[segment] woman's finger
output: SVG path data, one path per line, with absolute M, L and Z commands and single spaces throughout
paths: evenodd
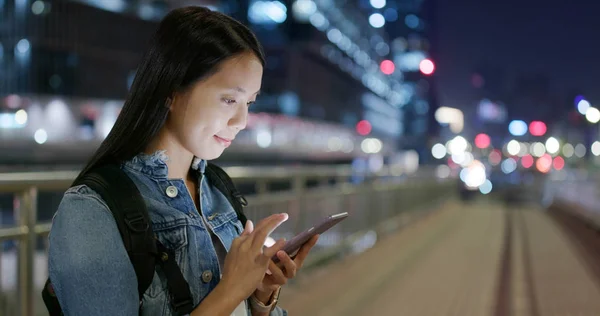
M 272 283 L 280 285 L 283 285 L 287 283 L 287 279 L 283 272 L 281 268 L 276 265 L 272 260 L 270 260 L 268 268 L 269 271 L 270 269 L 271 275 L 268 277 L 270 278 Z
M 264 247 L 263 245 L 263 256 L 265 260 L 267 260 L 271 261 L 271 258 L 279 251 L 283 248 L 286 242 L 286 240 L 282 238 L 282 239 L 277 240 L 273 245 L 269 247 Z
M 247 220 L 243 232 L 242 230 L 241 236 L 246 236 L 252 233 L 254 229 L 254 225 L 252 221 L 251 220 Z
M 319 235 L 315 235 L 307 242 L 301 247 L 297 254 L 294 258 L 294 261 L 297 267 L 297 270 L 301 268 L 304 262 L 310 251 L 316 243 L 318 241 Z
M 283 266 L 283 271 L 286 278 L 290 279 L 295 277 L 297 270 L 297 266 L 296 264 L 288 254 L 283 251 L 278 251 L 276 256 L 280 259 L 280 263 L 279 266 Z

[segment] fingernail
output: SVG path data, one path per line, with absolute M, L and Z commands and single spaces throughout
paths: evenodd
M 277 256 L 281 258 L 285 257 L 285 252 L 281 250 L 277 252 Z
M 272 275 L 272 272 L 268 269 L 267 268 L 266 272 L 268 275 Z
M 282 220 L 286 221 L 289 217 L 290 216 L 286 213 L 282 213 L 279 215 L 282 215 L 284 219 Z

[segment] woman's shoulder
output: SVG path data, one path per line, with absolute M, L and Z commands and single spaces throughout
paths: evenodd
M 122 310 L 133 311 L 137 309 L 138 304 L 136 286 L 136 275 L 121 238 L 112 214 L 99 194 L 86 185 L 79 185 L 70 188 L 66 191 L 53 219 L 49 236 L 48 273 L 65 314 L 89 314 L 90 308 L 100 306 L 110 314 L 121 314 Z M 106 302 L 118 302 L 116 306 L 106 306 Z
M 77 185 L 66 190 L 56 212 L 53 217 L 50 237 L 55 236 L 58 234 L 66 238 L 72 235 L 76 235 L 94 230 L 98 228 L 107 230 L 114 227 L 116 230 L 116 224 L 112 215 L 107 205 L 100 195 L 92 189 L 86 185 Z
M 80 185 L 76 185 L 69 188 L 65 191 L 61 204 L 66 203 L 70 203 L 78 201 L 82 202 L 86 201 L 91 205 L 89 206 L 94 206 L 109 209 L 106 203 L 99 194 L 87 185 L 82 184 Z
M 105 212 L 109 214 L 111 213 L 106 203 L 98 193 L 88 186 L 84 184 L 76 185 L 69 188 L 65 191 L 54 217 L 60 216 L 64 213 L 68 213 L 75 212 L 79 213 L 100 212 Z
M 99 194 L 86 185 L 78 185 L 70 188 L 66 191 L 53 218 L 49 235 L 49 255 L 55 266 L 75 266 L 80 267 L 90 263 L 98 264 L 106 261 L 106 258 L 128 258 L 124 247 L 114 218 L 108 207 Z

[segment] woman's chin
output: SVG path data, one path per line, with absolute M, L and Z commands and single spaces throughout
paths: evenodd
M 206 150 L 201 152 L 203 153 L 199 154 L 194 155 L 201 159 L 209 161 L 209 160 L 213 160 L 218 158 L 223 154 L 224 150 L 224 148 L 211 148 L 211 150 Z

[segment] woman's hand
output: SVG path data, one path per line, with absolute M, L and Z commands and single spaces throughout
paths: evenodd
M 281 286 L 286 284 L 288 280 L 294 278 L 298 270 L 302 267 L 305 260 L 310 251 L 316 243 L 320 235 L 315 235 L 301 247 L 293 259 L 286 253 L 282 250 L 277 252 L 277 257 L 281 260 L 276 264 L 270 259 L 268 270 L 254 294 L 258 300 L 266 304 L 273 292 Z
M 288 218 L 287 214 L 274 214 L 262 220 L 254 227 L 253 223 L 248 219 L 244 230 L 238 238 L 234 239 L 225 260 L 224 264 L 222 280 L 223 286 L 227 289 L 228 295 L 232 295 L 241 302 L 247 298 L 259 287 L 272 260 L 271 259 L 285 244 L 283 238 L 270 247 L 264 247 L 265 240 L 271 232 Z

